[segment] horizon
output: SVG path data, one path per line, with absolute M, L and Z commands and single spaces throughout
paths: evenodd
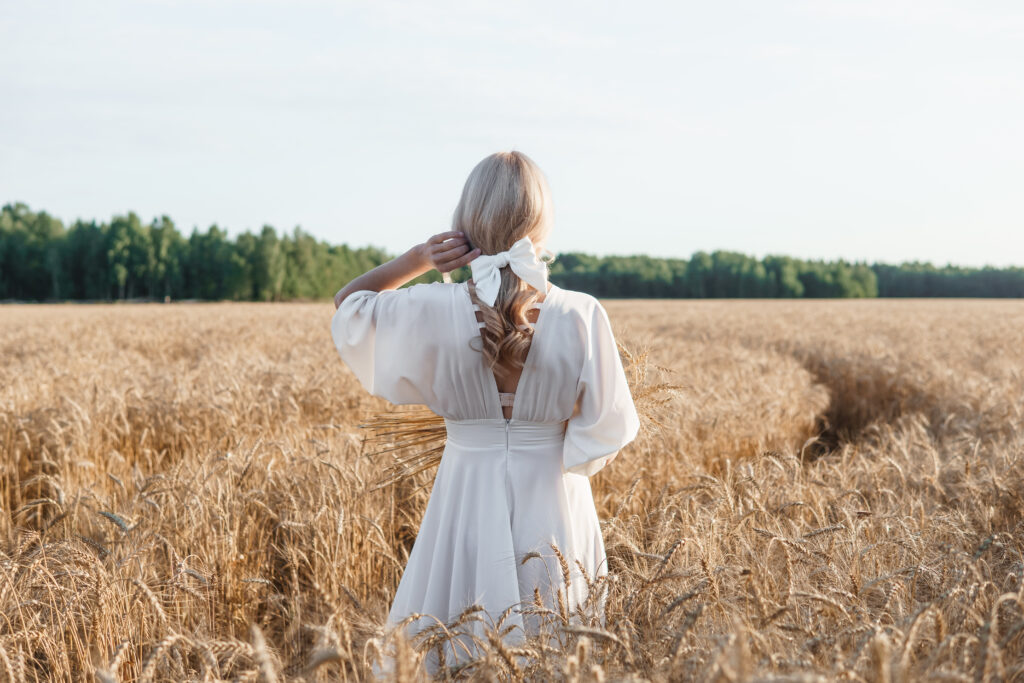
M 695 4 L 642 3 L 628 8 L 577 3 L 504 7 L 455 2 L 429 7 L 403 2 L 205 2 L 175 0 L 143 6 L 122 0 L 15 6 L 0 23 L 0 82 L 12 105 L 0 111 L 0 185 L 7 198 L 71 223 L 76 219 L 104 221 L 132 210 L 145 221 L 168 214 L 184 234 L 216 224 L 233 236 L 269 225 L 287 233 L 296 226 L 328 244 L 375 245 L 393 255 L 447 228 L 467 174 L 482 157 L 501 149 L 519 149 L 532 157 L 549 177 L 555 209 L 553 251 L 688 259 L 695 251 L 733 251 L 753 256 L 782 255 L 805 260 L 1005 267 L 1024 265 L 1024 128 L 1024 8 L 1008 3 L 894 1 Z
M 779 252 L 768 252 L 764 254 L 756 254 L 739 250 L 718 248 L 694 251 L 688 254 L 663 256 L 640 252 L 630 253 L 623 252 L 601 254 L 579 249 L 570 249 L 556 252 L 556 260 L 558 255 L 573 253 L 602 258 L 635 258 L 640 257 L 656 259 L 689 261 L 695 254 L 702 252 L 709 254 L 717 252 L 728 252 L 742 254 L 762 261 L 771 257 L 786 257 L 809 262 L 844 262 L 854 265 L 860 264 L 872 266 L 881 265 L 929 265 L 940 268 L 983 269 L 1003 269 L 1024 268 L 1024 263 L 1017 264 L 1011 263 L 1002 266 L 990 264 L 972 265 L 962 263 L 913 260 L 906 261 L 862 260 L 840 257 L 830 258 L 801 257 Z M 202 229 L 197 226 L 185 230 L 168 214 L 161 214 L 147 219 L 136 211 L 127 211 L 113 215 L 107 219 L 91 218 L 77 218 L 69 221 L 44 210 L 37 210 L 21 201 L 6 202 L 0 206 L 25 205 L 32 211 L 46 214 L 61 221 L 66 230 L 79 220 L 87 223 L 108 224 L 116 216 L 127 216 L 134 213 L 145 227 L 164 216 L 170 219 L 180 234 L 187 238 L 195 229 L 204 234 L 214 227 L 224 231 L 229 239 L 233 240 L 243 233 L 257 234 L 265 227 L 271 227 L 280 236 L 290 235 L 296 228 L 320 241 L 332 246 L 345 246 L 351 249 L 374 249 L 382 251 L 391 258 L 400 255 L 377 244 L 355 244 L 325 240 L 300 226 L 284 229 L 265 223 L 257 228 L 238 231 L 219 224 L 211 224 Z

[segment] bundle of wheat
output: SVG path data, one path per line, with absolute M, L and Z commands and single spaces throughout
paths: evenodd
M 389 456 L 393 459 L 384 469 L 384 474 L 374 488 L 383 488 L 405 480 L 438 465 L 445 447 L 446 435 L 444 419 L 427 408 L 418 407 L 399 407 L 374 415 L 358 426 L 365 431 L 364 452 L 371 457 Z M 641 433 L 651 433 L 662 426 L 659 416 L 660 408 L 667 405 L 681 387 L 675 384 L 654 380 L 651 371 L 668 375 L 672 370 L 651 364 L 647 348 L 633 349 L 619 341 L 618 346 L 635 404 L 641 419 Z

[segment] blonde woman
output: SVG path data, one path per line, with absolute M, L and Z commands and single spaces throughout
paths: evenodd
M 481 605 L 492 624 L 505 613 L 506 640 L 513 644 L 538 629 L 536 609 L 520 611 L 540 598 L 548 608 L 557 609 L 560 591 L 571 613 L 578 605 L 602 610 L 603 600 L 588 595 L 581 569 L 592 579 L 607 574 L 605 550 L 588 477 L 606 465 L 637 434 L 639 422 L 605 309 L 594 297 L 549 284 L 546 262 L 539 257 L 552 226 L 552 205 L 548 183 L 538 166 L 524 154 L 513 150 L 487 156 L 470 172 L 454 214 L 452 228 L 346 284 L 337 294 L 331 332 L 339 354 L 370 393 L 398 404 L 424 404 L 444 418 L 448 437 L 421 525 L 389 613 L 389 630 L 415 614 L 424 615 L 405 624 L 409 636 L 439 620 L 448 624 L 472 605 Z M 467 283 L 438 282 L 398 288 L 432 268 L 444 273 L 469 264 L 472 276 Z M 446 645 L 449 665 L 474 657 L 474 638 L 486 638 L 482 623 L 475 622 L 475 631 Z M 567 588 L 555 547 L 564 557 L 572 574 Z

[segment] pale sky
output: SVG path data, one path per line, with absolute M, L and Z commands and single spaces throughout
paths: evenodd
M 217 222 L 233 234 L 268 223 L 283 231 L 299 226 L 321 239 L 400 251 L 448 227 L 465 178 L 478 161 L 493 151 L 516 148 L 530 155 L 548 175 L 556 207 L 552 250 L 687 257 L 697 249 L 892 262 L 916 259 L 972 265 L 1024 265 L 1024 3 L 975 0 L 834 0 L 722 2 L 502 2 L 128 1 L 0 2 L 0 202 L 20 201 L 69 221 L 135 211 L 146 221 L 166 212 L 185 233 Z

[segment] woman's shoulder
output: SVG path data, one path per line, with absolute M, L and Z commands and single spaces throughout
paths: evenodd
M 423 282 L 410 285 L 394 290 L 388 290 L 398 296 L 406 297 L 418 303 L 439 302 L 451 301 L 453 297 L 459 295 L 461 289 L 465 289 L 465 283 L 448 283 L 439 281 Z
M 584 315 L 588 315 L 592 314 L 595 308 L 601 307 L 599 300 L 591 294 L 582 291 L 567 289 L 553 285 L 548 295 L 555 306 L 566 312 L 574 312 Z
M 546 305 L 557 311 L 556 317 L 574 325 L 582 331 L 592 328 L 594 322 L 607 315 L 602 305 L 598 299 L 589 293 L 553 286 L 549 292 Z

